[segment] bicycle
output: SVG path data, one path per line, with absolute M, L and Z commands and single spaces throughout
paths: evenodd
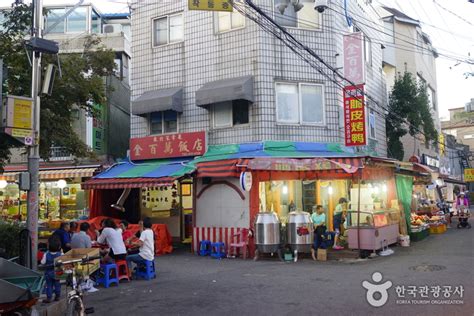
M 67 274 L 66 283 L 66 289 L 71 286 L 71 290 L 67 292 L 67 309 L 65 315 L 70 316 L 81 316 L 94 313 L 94 307 L 85 308 L 83 301 L 84 294 L 81 285 L 84 281 L 88 279 L 88 276 L 84 276 L 76 272 L 77 265 L 86 265 L 93 260 L 100 259 L 100 256 L 88 257 L 80 259 L 75 259 L 55 262 L 57 263 L 46 265 L 40 265 L 38 269 L 44 270 L 51 268 L 62 268 L 66 267 L 63 271 L 63 273 Z

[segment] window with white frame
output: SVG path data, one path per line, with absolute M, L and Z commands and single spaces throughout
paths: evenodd
M 373 110 L 369 110 L 368 121 L 368 128 L 369 138 L 376 139 L 376 116 L 374 111 Z
M 245 100 L 233 100 L 214 104 L 212 107 L 213 119 L 213 128 L 221 128 L 230 127 L 238 125 L 249 124 L 249 102 Z
M 178 132 L 178 113 L 171 110 L 155 112 L 149 113 L 149 131 L 150 135 L 162 134 L 169 133 L 173 133 Z
M 156 46 L 164 45 L 172 43 L 180 42 L 184 40 L 184 31 L 183 14 L 179 14 L 171 15 L 158 18 L 153 20 L 153 45 Z
M 282 26 L 316 30 L 321 28 L 321 22 L 322 20 L 321 15 L 318 11 L 314 9 L 314 0 L 301 0 L 297 1 L 291 0 L 274 0 L 274 16 L 277 23 Z
M 217 12 L 216 15 L 216 32 L 224 32 L 236 29 L 243 28 L 245 25 L 245 19 L 240 12 L 236 11 L 232 12 Z
M 276 84 L 276 97 L 277 123 L 309 125 L 319 125 L 324 124 L 324 92 L 323 85 L 318 84 L 296 83 L 285 83 L 281 82 Z

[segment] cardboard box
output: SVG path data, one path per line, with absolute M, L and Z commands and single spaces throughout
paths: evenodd
M 317 260 L 320 261 L 327 261 L 327 249 L 318 249 L 317 252 Z
M 84 277 L 88 276 L 100 268 L 100 259 L 95 259 L 86 264 L 77 263 L 73 264 L 66 264 L 56 268 L 56 278 L 61 279 L 65 279 L 68 275 L 63 271 L 71 269 L 75 269 L 77 275 Z M 55 263 L 60 260 L 64 262 L 65 261 L 77 259 L 83 259 L 87 257 L 92 257 L 99 256 L 99 248 L 81 248 L 79 249 L 73 249 L 69 251 L 65 254 L 55 259 Z

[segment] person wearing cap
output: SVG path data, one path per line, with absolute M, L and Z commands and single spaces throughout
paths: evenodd
M 464 212 L 464 210 L 469 209 L 469 201 L 467 197 L 464 192 L 461 192 L 458 196 L 456 200 L 455 206 L 458 213 L 458 214 Z

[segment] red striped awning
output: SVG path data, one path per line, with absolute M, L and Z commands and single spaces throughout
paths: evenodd
M 238 159 L 222 160 L 198 163 L 197 166 L 197 177 L 239 177 L 241 171 L 249 169 L 252 170 L 283 171 L 316 171 L 322 174 L 329 173 L 353 173 L 363 166 L 363 158 L 358 157 L 342 158 L 287 158 L 265 157 L 260 157 L 249 159 Z M 328 163 L 319 169 L 317 165 L 314 163 L 320 160 Z M 272 165 L 272 162 L 280 163 L 280 166 Z M 281 166 L 281 164 L 287 164 L 287 166 Z
M 161 178 L 120 178 L 98 179 L 92 179 L 85 182 L 81 185 L 83 190 L 96 189 L 115 189 L 134 188 L 151 187 L 168 186 L 172 186 L 176 179 L 172 177 L 163 177 Z

